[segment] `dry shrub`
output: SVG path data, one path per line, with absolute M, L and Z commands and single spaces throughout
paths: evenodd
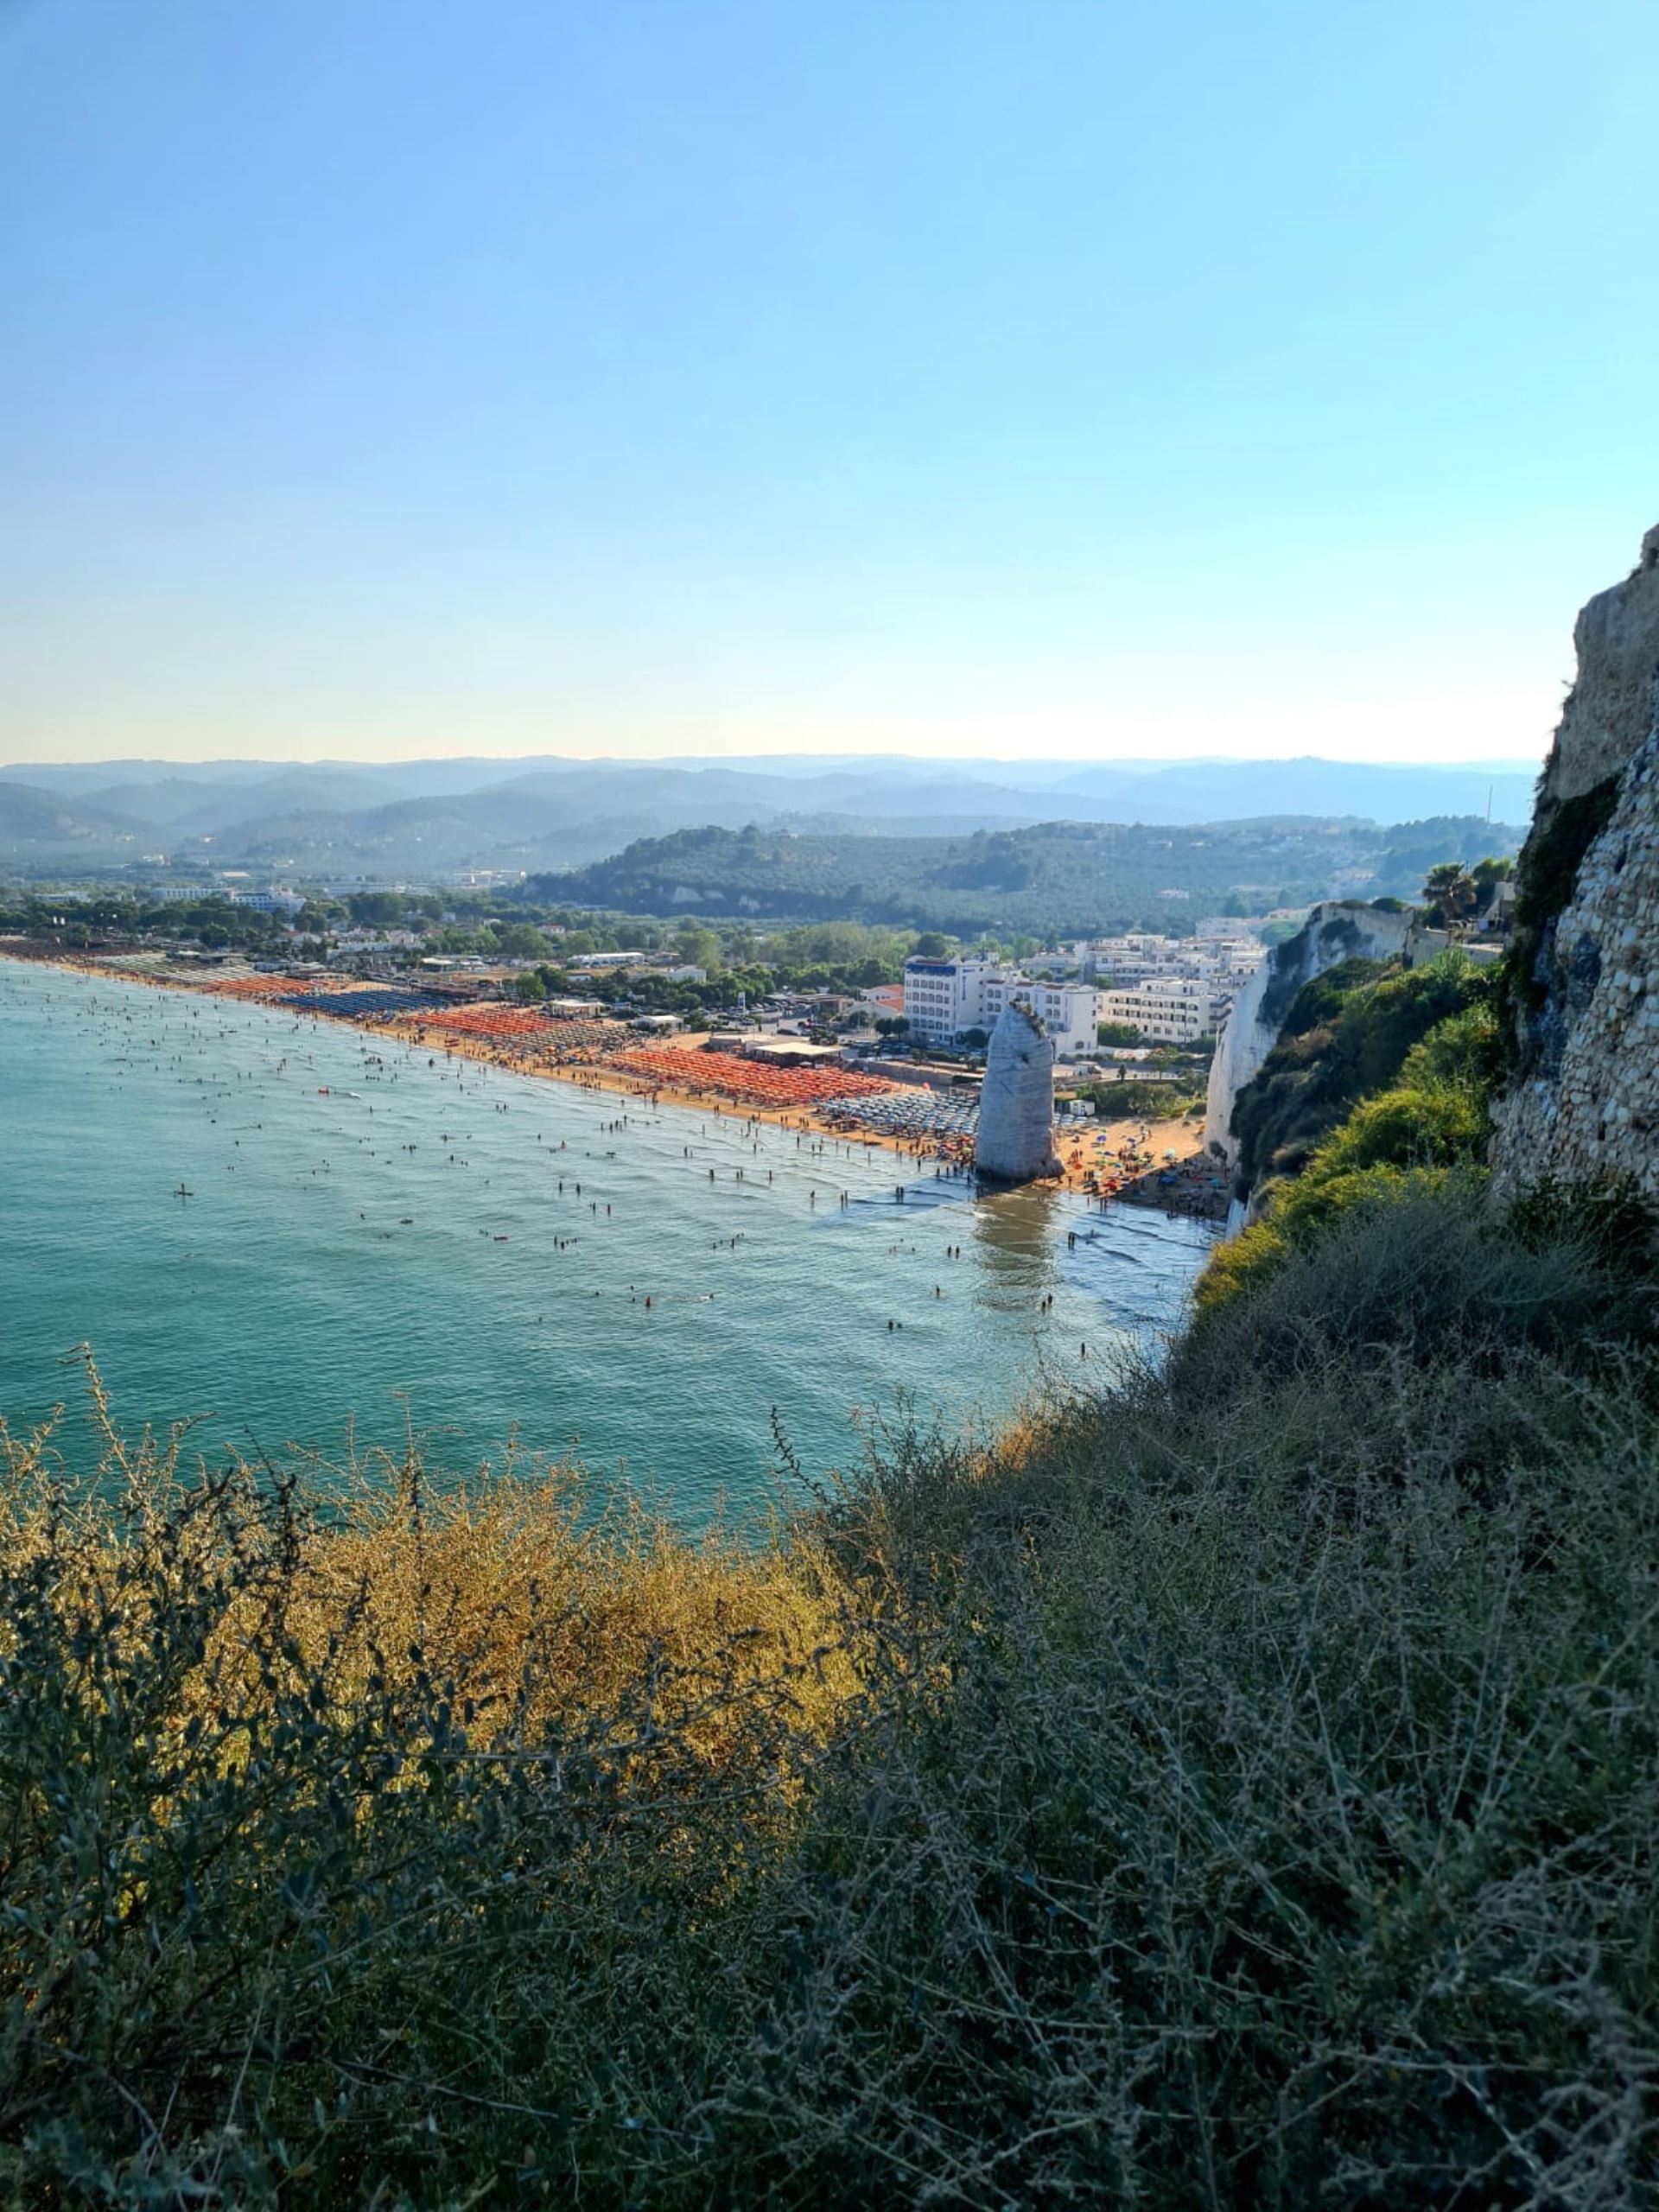
M 618 2047 L 650 2031 L 651 2007 L 625 1995 L 637 1973 L 674 1974 L 698 1921 L 721 1911 L 797 1828 L 804 1777 L 855 1682 L 849 1637 L 804 1543 L 683 1541 L 630 1503 L 597 1510 L 570 1468 L 517 1467 L 435 1497 L 414 1454 L 394 1466 L 357 1465 L 338 1489 L 234 1462 L 187 1466 L 188 1431 L 124 1440 L 88 1363 L 99 1457 L 83 1471 L 65 1465 L 50 1423 L 22 1438 L 0 1429 L 0 2171 L 14 2190 L 67 2186 L 130 2202 L 224 2202 L 404 2171 L 405 2133 L 416 2182 L 445 2147 L 425 2125 L 457 2060 L 504 2094 L 523 2063 L 524 1993 L 566 2018 L 570 2109 L 606 2136 L 622 2127 L 606 2077 Z M 387 2127 L 379 2099 L 394 2082 L 418 2088 L 416 2120 Z
M 135 2207 L 513 2204 L 1187 2208 L 1637 2212 L 1659 2193 L 1659 1397 L 1641 1241 L 1555 1204 L 1506 1222 L 1457 1179 L 1345 1211 L 1101 1398 L 1039 1407 L 1000 1449 L 899 1426 L 771 1541 L 683 1543 L 638 1510 L 598 1509 L 569 1470 L 516 1471 L 434 1499 L 415 1455 L 334 1496 L 237 1465 L 180 1473 L 187 1438 L 105 1443 L 79 1480 L 45 1434 L 6 1440 L 0 1538 L 0 2194 Z

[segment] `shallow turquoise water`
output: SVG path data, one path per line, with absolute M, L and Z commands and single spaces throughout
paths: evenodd
M 685 1110 L 648 1111 L 556 1084 L 429 1058 L 335 1024 L 0 960 L 0 1409 L 15 1427 L 80 1389 L 62 1355 L 88 1340 L 124 1424 L 204 1414 L 198 1441 L 340 1452 L 349 1426 L 360 1443 L 397 1443 L 410 1421 L 440 1465 L 470 1465 L 509 1438 L 665 1491 L 682 1519 L 755 1503 L 777 1475 L 772 1412 L 809 1473 L 850 1464 L 860 1449 L 855 1418 L 914 1413 L 954 1427 L 995 1420 L 1035 1391 L 1096 1381 L 1128 1344 L 1150 1341 L 1175 1319 L 1211 1235 L 1201 1224 L 1037 1191 L 978 1199 L 969 1185 L 860 1147 L 813 1154 L 787 1133 Z

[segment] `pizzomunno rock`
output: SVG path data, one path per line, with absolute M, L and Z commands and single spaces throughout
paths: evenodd
M 1034 1014 L 1015 1003 L 1007 1003 L 1000 1015 L 991 1036 L 982 1095 L 975 1158 L 976 1173 L 992 1180 L 1014 1185 L 1060 1173 L 1061 1164 L 1052 1145 L 1054 1045 Z

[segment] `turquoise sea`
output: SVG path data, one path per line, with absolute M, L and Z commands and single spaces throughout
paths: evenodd
M 954 1428 L 993 1423 L 1027 1396 L 1099 1382 L 1128 1346 L 1153 1344 L 1176 1319 L 1212 1232 L 1197 1223 L 1035 1191 L 988 1198 L 880 1149 L 832 1145 L 688 1109 L 660 1109 L 425 1054 L 333 1023 L 0 959 L 0 1410 L 15 1428 L 85 1390 L 66 1353 L 88 1342 L 124 1426 L 200 1415 L 200 1446 L 340 1453 L 346 1440 L 396 1445 L 411 1424 L 438 1465 L 468 1467 L 517 1436 L 525 1451 L 578 1453 L 594 1471 L 653 1487 L 687 1523 L 760 1501 L 779 1474 L 772 1416 L 809 1474 L 852 1463 L 868 1423 L 915 1416 Z

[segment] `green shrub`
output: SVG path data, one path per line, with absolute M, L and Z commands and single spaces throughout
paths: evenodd
M 1383 1167 L 1358 1172 L 1326 1209 L 1313 1201 L 1288 1234 L 1274 1214 L 1269 1225 L 1282 1244 L 1255 1273 L 1249 1297 L 1214 1300 L 1172 1356 L 1172 1374 L 1191 1387 L 1229 1390 L 1231 1367 L 1243 1358 L 1270 1357 L 1285 1374 L 1341 1357 L 1425 1363 L 1483 1359 L 1493 1344 L 1577 1356 L 1586 1344 L 1640 1338 L 1653 1321 L 1651 1287 L 1646 1273 L 1611 1268 L 1600 1241 L 1581 1224 L 1567 1221 L 1523 1236 L 1507 1214 L 1493 1206 L 1479 1171 Z
M 1214 1310 L 1252 1284 L 1261 1281 L 1281 1262 L 1289 1247 L 1277 1224 L 1258 1219 L 1213 1249 L 1193 1288 L 1194 1310 L 1200 1317 Z
M 1183 1084 L 1158 1082 L 1130 1077 L 1120 1082 L 1090 1084 L 1082 1094 L 1094 1102 L 1098 1116 L 1106 1122 L 1144 1118 L 1157 1121 L 1180 1118 L 1201 1108 L 1204 1093 Z
M 1248 1283 L 1262 1281 L 1294 1244 L 1345 1210 L 1412 1188 L 1438 1188 L 1451 1168 L 1474 1167 L 1483 1156 L 1489 1131 L 1488 1099 L 1499 1060 L 1498 1028 L 1490 987 L 1464 958 L 1443 957 L 1421 971 L 1338 984 L 1334 993 L 1313 986 L 1299 1003 L 1310 1026 L 1281 1041 L 1249 1125 L 1258 1152 L 1251 1175 L 1257 1218 L 1243 1238 L 1216 1248 L 1197 1287 L 1197 1310 L 1211 1313 Z M 1447 988 L 1465 1000 L 1459 1010 L 1441 1015 L 1400 1054 L 1392 1086 L 1348 1102 L 1344 1116 L 1319 1138 L 1313 1134 L 1340 1098 L 1399 1051 L 1404 1031 L 1443 1002 Z M 1258 1147 L 1274 1127 L 1300 1128 L 1264 1160 Z
M 741 2100 L 760 2144 L 784 2146 L 804 2199 L 1230 2206 L 1636 2205 L 1659 2183 L 1649 2120 L 1656 1961 L 1649 1905 L 1659 1866 L 1659 1653 L 1650 1569 L 1659 1524 L 1653 1388 L 1593 1251 L 1576 1235 L 1518 1247 L 1472 1186 L 1436 1197 L 1418 1185 L 1309 1243 L 1109 1403 L 1062 1414 L 1020 1466 L 967 1492 L 922 1451 L 847 1499 L 874 1582 L 945 1594 L 928 1691 L 831 1756 L 781 1916 L 795 1966 L 772 2000 Z
M 1465 1090 L 1447 1085 L 1418 1086 L 1403 1084 L 1357 1104 L 1345 1121 L 1314 1154 L 1302 1184 L 1351 1171 L 1383 1165 L 1401 1167 L 1449 1164 L 1471 1156 L 1484 1133 L 1484 1116 L 1478 1102 Z
M 1455 1016 L 1477 1017 L 1459 1040 L 1472 1052 L 1489 1034 L 1478 1020 L 1494 995 L 1491 971 L 1478 969 L 1455 950 L 1415 969 L 1399 971 L 1367 960 L 1343 963 L 1302 988 L 1291 1005 L 1278 1046 L 1235 1102 L 1232 1125 L 1238 1146 L 1236 1182 L 1241 1196 L 1255 1189 L 1271 1173 L 1296 1167 L 1357 1102 L 1392 1084 L 1401 1077 L 1409 1053 L 1429 1033 Z M 1478 1047 L 1491 1056 L 1491 1041 Z

